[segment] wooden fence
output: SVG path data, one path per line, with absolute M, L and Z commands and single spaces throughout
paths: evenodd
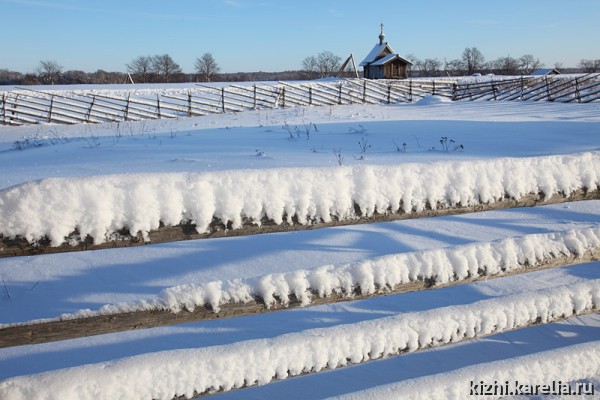
M 600 74 L 587 74 L 578 76 L 568 75 L 564 76 L 558 75 L 537 77 L 529 76 L 499 80 L 493 80 L 477 83 L 456 83 L 452 98 L 457 101 L 462 100 L 484 100 L 507 101 L 517 100 L 526 101 L 553 101 L 587 103 L 600 100 Z
M 183 116 L 201 116 L 217 113 L 237 112 L 246 110 L 306 106 L 317 106 L 359 104 L 389 104 L 415 101 L 428 95 L 444 96 L 453 100 L 526 100 L 535 101 L 539 100 L 586 103 L 600 99 L 600 73 L 579 76 L 527 77 L 487 80 L 483 82 L 462 82 L 456 79 L 438 80 L 379 80 L 351 79 L 332 82 L 280 82 L 276 84 L 232 85 L 221 87 L 198 85 L 186 91 L 165 91 L 158 94 L 144 95 L 144 89 L 131 92 L 122 91 L 117 94 L 111 91 L 82 93 L 64 91 L 21 89 L 0 93 L 0 120 L 3 125 L 19 125 L 49 122 L 66 124 L 115 122 L 148 119 L 177 118 Z

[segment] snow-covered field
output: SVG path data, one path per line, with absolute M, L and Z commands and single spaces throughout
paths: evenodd
M 539 207 L 261 235 L 180 242 L 86 252 L 0 259 L 0 327 L 55 319 L 156 307 L 178 310 L 208 304 L 214 306 L 259 296 L 268 302 L 296 295 L 305 308 L 223 320 L 199 322 L 0 349 L 0 399 L 164 398 L 220 390 L 219 398 L 321 398 L 340 396 L 355 398 L 469 398 L 473 383 L 520 382 L 530 385 L 598 383 L 600 359 L 600 263 L 587 263 L 442 288 L 311 307 L 311 296 L 358 291 L 366 294 L 416 279 L 431 279 L 442 283 L 478 275 L 483 271 L 508 272 L 514 263 L 528 263 L 569 252 L 576 255 L 600 246 L 600 200 Z M 56 245 L 75 228 L 101 242 L 122 226 L 136 232 L 193 219 L 201 230 L 214 217 L 239 225 L 241 218 L 284 220 L 295 214 L 301 224 L 331 216 L 352 218 L 353 202 L 366 214 L 386 209 L 418 210 L 428 204 L 472 204 L 540 192 L 547 195 L 600 185 L 600 104 L 569 104 L 517 102 L 450 102 L 430 96 L 414 104 L 301 107 L 167 120 L 64 126 L 0 127 L 0 233 L 38 239 L 46 234 Z

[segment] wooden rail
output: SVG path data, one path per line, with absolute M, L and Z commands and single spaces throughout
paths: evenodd
M 233 84 L 226 87 L 215 87 L 198 84 L 184 93 L 163 92 L 151 100 L 139 94 L 118 95 L 97 93 L 86 93 L 82 94 L 48 90 L 44 91 L 22 88 L 0 94 L 0 120 L 3 125 L 19 125 L 51 122 L 65 124 L 115 122 L 146 119 L 177 118 L 183 116 L 196 116 L 249 110 L 306 106 L 324 106 L 358 104 L 388 104 L 414 101 L 429 95 L 443 96 L 453 100 L 536 101 L 554 101 L 587 103 L 600 100 L 600 73 L 574 76 L 515 77 L 503 78 L 493 77 L 485 82 L 462 82 L 458 79 L 452 80 L 419 79 L 415 80 L 383 80 L 349 79 L 332 82 L 281 82 L 271 85 L 258 85 L 246 86 Z
M 579 189 L 568 196 L 556 195 L 546 199 L 540 194 L 531 194 L 518 200 L 507 198 L 488 204 L 480 204 L 472 206 L 445 206 L 439 205 L 433 209 L 429 208 L 419 212 L 414 211 L 407 213 L 400 210 L 376 213 L 368 217 L 359 214 L 356 218 L 340 220 L 332 216 L 332 222 L 314 221 L 310 224 L 288 223 L 277 224 L 271 220 L 264 218 L 259 225 L 253 220 L 244 220 L 241 228 L 235 229 L 216 219 L 211 223 L 206 233 L 198 233 L 194 224 L 184 222 L 175 226 L 162 226 L 148 233 L 148 241 L 144 241 L 141 235 L 131 236 L 126 229 L 118 232 L 121 239 L 94 245 L 91 237 L 81 238 L 77 232 L 73 232 L 69 238 L 65 238 L 65 243 L 59 246 L 50 246 L 49 239 L 42 239 L 30 244 L 26 239 L 18 237 L 14 238 L 4 237 L 0 233 L 0 258 L 44 254 L 106 249 L 110 248 L 140 246 L 149 244 L 164 243 L 178 241 L 268 233 L 304 230 L 335 226 L 419 218 L 448 215 L 454 215 L 481 211 L 561 203 L 570 201 L 593 200 L 600 199 L 600 189 L 591 190 Z M 360 210 L 357 205 L 355 209 Z
M 289 293 L 289 301 L 286 305 L 279 302 L 267 308 L 262 298 L 256 297 L 248 302 L 235 302 L 221 305 L 219 312 L 213 310 L 208 306 L 196 306 L 192 312 L 185 309 L 177 313 L 163 309 L 153 309 L 141 311 L 123 312 L 70 319 L 60 319 L 37 323 L 27 323 L 0 328 L 0 348 L 49 342 L 138 329 L 144 329 L 195 321 L 231 318 L 259 314 L 304 306 L 293 293 Z M 337 293 L 324 297 L 319 297 L 317 293 L 312 293 L 311 305 L 313 306 L 417 291 L 450 286 L 532 272 L 540 270 L 596 261 L 600 260 L 600 247 L 596 247 L 579 254 L 571 253 L 557 254 L 533 264 L 524 261 L 510 271 L 494 274 L 485 274 L 443 284 L 436 284 L 428 280 L 420 279 L 388 288 L 379 288 L 375 293 L 367 295 L 361 294 L 359 288 L 355 288 L 352 295 Z

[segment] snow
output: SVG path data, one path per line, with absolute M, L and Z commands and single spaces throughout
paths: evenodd
M 504 398 L 508 395 L 527 394 L 533 395 L 540 394 L 570 395 L 578 390 L 577 381 L 593 379 L 600 375 L 600 341 L 587 343 L 511 359 L 472 366 L 450 372 L 378 387 L 332 398 L 341 400 L 362 399 L 382 399 L 462 399 L 469 394 L 488 399 Z M 595 391 L 583 385 L 581 393 L 593 395 Z M 485 394 L 487 390 L 487 385 L 494 385 L 489 394 Z M 513 380 L 515 376 L 519 377 L 518 381 Z M 530 382 L 546 382 L 536 384 Z M 553 386 L 550 382 L 556 382 Z
M 239 387 L 265 384 L 274 379 L 281 379 L 305 373 L 337 368 L 399 353 L 491 334 L 526 326 L 538 322 L 545 323 L 594 310 L 600 305 L 600 279 L 527 293 L 480 301 L 472 304 L 439 308 L 429 311 L 402 314 L 349 325 L 341 325 L 289 334 L 269 339 L 256 340 L 206 348 L 168 351 L 127 358 L 108 363 L 95 364 L 5 380 L 0 383 L 0 393 L 4 399 L 31 399 L 44 392 L 47 399 L 70 398 L 76 396 L 80 399 L 94 398 L 167 399 L 183 394 L 189 397 L 196 393 L 220 390 L 227 391 Z M 600 352 L 590 355 L 598 363 Z
M 208 304 L 215 308 L 230 301 L 247 299 L 260 293 L 263 298 L 270 298 L 276 294 L 285 297 L 293 293 L 310 302 L 314 296 L 329 294 L 333 291 L 349 293 L 352 286 L 368 292 L 375 288 L 441 272 L 440 278 L 454 279 L 452 270 L 459 274 L 480 272 L 501 273 L 502 268 L 509 270 L 526 261 L 532 263 L 564 254 L 580 255 L 596 247 L 600 217 L 600 200 L 538 207 L 535 214 L 527 209 L 501 210 L 455 216 L 338 227 L 317 230 L 169 243 L 140 247 L 28 257 L 0 259 L 0 273 L 13 301 L 6 301 L 0 309 L 0 325 L 11 325 L 36 321 L 155 308 L 177 310 Z
M 549 206 L 255 236 L 194 241 L 78 253 L 0 259 L 0 322 L 3 326 L 158 305 L 175 311 L 207 304 L 216 306 L 261 295 L 268 302 L 294 294 L 304 302 L 305 308 L 219 321 L 207 321 L 41 344 L 0 349 L 0 398 L 167 398 L 196 391 L 232 388 L 281 378 L 281 382 L 220 394 L 226 398 L 320 398 L 343 395 L 378 398 L 391 390 L 416 396 L 418 388 L 439 388 L 441 397 L 468 388 L 468 379 L 519 379 L 544 384 L 551 380 L 598 382 L 598 315 L 593 313 L 600 297 L 598 263 L 575 265 L 455 286 L 312 307 L 315 296 L 355 290 L 365 294 L 425 276 L 444 283 L 475 273 L 496 274 L 519 263 L 547 259 L 563 253 L 580 254 L 599 245 L 600 201 L 589 201 Z M 101 242 L 111 231 L 126 226 L 136 233 L 194 218 L 202 230 L 214 215 L 239 225 L 242 219 L 267 216 L 280 223 L 295 212 L 305 223 L 334 216 L 353 216 L 353 202 L 366 214 L 401 205 L 412 211 L 429 204 L 473 204 L 540 191 L 549 194 L 598 185 L 600 105 L 578 104 L 477 102 L 449 103 L 433 96 L 412 104 L 382 106 L 304 107 L 165 120 L 96 125 L 17 127 L 0 127 L 0 233 L 35 238 L 48 234 L 56 245 L 76 227 Z M 291 375 L 370 360 L 406 348 L 413 351 L 433 342 L 448 343 L 462 336 L 492 335 L 289 379 Z M 165 90 L 183 93 L 190 87 L 137 87 L 141 96 Z M 444 136 L 464 146 L 462 151 L 445 151 L 439 144 Z M 513 330 L 538 320 L 548 322 L 566 316 L 568 320 Z M 332 149 L 341 149 L 345 165 L 337 165 Z M 363 139 L 371 146 L 363 155 L 356 144 Z M 127 89 L 98 87 L 118 95 Z
M 410 282 L 430 280 L 436 285 L 447 284 L 456 280 L 509 274 L 515 269 L 525 266 L 534 267 L 540 262 L 564 255 L 582 256 L 586 251 L 600 249 L 600 224 L 593 228 L 546 234 L 536 234 L 490 242 L 485 242 L 434 250 L 393 254 L 373 259 L 365 259 L 359 262 L 339 265 L 325 265 L 309 270 L 295 270 L 284 273 L 274 273 L 251 278 L 208 282 L 201 284 L 185 284 L 163 289 L 158 296 L 130 303 L 106 304 L 97 311 L 85 310 L 62 314 L 59 319 L 68 319 L 77 317 L 157 309 L 176 313 L 184 309 L 192 311 L 199 306 L 207 306 L 218 312 L 222 304 L 248 302 L 257 298 L 269 307 L 277 303 L 287 305 L 292 294 L 305 306 L 310 304 L 313 296 L 325 297 L 340 293 L 351 298 L 356 290 L 363 295 L 369 295 Z
M 359 66 L 363 66 L 367 65 L 375 60 L 386 47 L 389 47 L 387 43 L 378 43 L 380 44 L 376 44 L 364 59 L 359 65 Z M 391 47 L 389 52 L 394 53 L 391 49 Z
M 333 218 L 342 220 L 354 218 L 355 203 L 363 216 L 367 216 L 388 211 L 419 212 L 429 207 L 464 206 L 493 203 L 507 196 L 517 200 L 530 193 L 543 193 L 545 199 L 559 193 L 567 195 L 580 188 L 595 190 L 600 183 L 600 151 L 580 154 L 529 158 L 504 158 L 481 161 L 442 162 L 427 164 L 402 164 L 398 166 L 366 166 L 321 168 L 244 170 L 210 173 L 109 175 L 84 178 L 53 178 L 24 184 L 0 191 L 0 231 L 8 237 L 21 236 L 32 242 L 48 236 L 53 246 L 58 246 L 76 229 L 82 237 L 91 236 L 96 244 L 110 240 L 112 234 L 126 226 L 132 236 L 141 233 L 146 241 L 149 231 L 157 229 L 162 222 L 166 227 L 193 220 L 199 233 L 206 232 L 214 218 L 241 229 L 245 218 L 260 226 L 262 218 L 267 218 L 279 225 L 285 222 L 292 225 L 294 216 L 303 225 L 316 221 L 331 222 Z

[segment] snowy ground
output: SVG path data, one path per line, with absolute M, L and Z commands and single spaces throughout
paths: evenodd
M 344 167 L 395 166 L 410 163 L 423 167 L 441 162 L 477 162 L 507 157 L 522 159 L 560 155 L 596 157 L 600 148 L 600 104 L 449 102 L 427 98 L 418 103 L 387 106 L 356 106 L 299 108 L 155 121 L 103 125 L 0 127 L 0 198 L 26 182 L 60 177 L 54 196 L 60 201 L 60 184 L 78 178 L 91 181 L 102 175 L 108 181 L 132 174 L 175 173 L 219 173 L 320 167 L 332 172 L 340 167 L 333 149 L 341 151 Z M 3 286 L 0 299 L 0 325 L 57 317 L 87 309 L 94 311 L 108 305 L 156 299 L 167 287 L 244 279 L 359 261 L 392 254 L 446 248 L 535 234 L 562 233 L 600 226 L 600 200 L 533 208 L 255 236 L 194 241 L 79 253 L 0 259 Z M 330 335 L 323 328 L 360 332 L 360 324 L 381 319 L 382 328 L 388 324 L 384 318 L 404 313 L 423 313 L 449 306 L 476 307 L 477 302 L 493 299 L 510 302 L 510 296 L 566 287 L 584 297 L 580 284 L 590 285 L 590 306 L 598 299 L 598 262 L 446 288 L 219 321 L 202 322 L 37 345 L 0 349 L 0 398 L 49 398 L 51 389 L 59 398 L 168 398 L 211 383 L 199 364 L 178 360 L 175 350 L 205 351 L 216 369 L 221 351 L 235 361 L 244 348 L 261 346 L 252 340 L 295 343 L 285 335 Z M 440 347 L 218 395 L 229 398 L 323 398 L 372 389 L 356 397 L 409 393 L 406 389 L 430 386 L 430 381 L 417 381 L 431 375 L 448 389 L 436 397 L 451 397 L 453 376 L 470 377 L 469 366 L 492 373 L 508 367 L 492 362 L 506 359 L 513 371 L 528 370 L 532 362 L 544 365 L 545 360 L 561 359 L 564 366 L 581 365 L 564 369 L 564 379 L 598 381 L 600 373 L 592 367 L 598 363 L 600 315 L 591 314 Z M 549 370 L 522 376 L 535 385 L 562 378 Z M 237 372 L 234 382 L 252 382 L 264 372 Z M 332 360 L 345 344 L 339 343 L 319 355 Z M 127 379 L 129 389 L 120 386 L 110 373 L 112 367 Z M 140 368 L 150 358 L 167 369 L 154 371 Z M 290 369 L 270 358 L 255 364 Z M 585 369 L 580 357 L 583 351 L 595 364 Z M 464 391 L 454 397 L 467 398 L 470 382 L 464 381 Z M 442 136 L 454 141 L 446 152 L 441 142 Z M 593 182 L 599 171 L 584 171 Z M 108 374 L 97 375 L 97 369 L 107 368 Z M 148 378 L 155 387 L 143 387 Z M 281 379 L 288 374 L 277 370 Z M 564 349 L 562 353 L 544 353 Z

